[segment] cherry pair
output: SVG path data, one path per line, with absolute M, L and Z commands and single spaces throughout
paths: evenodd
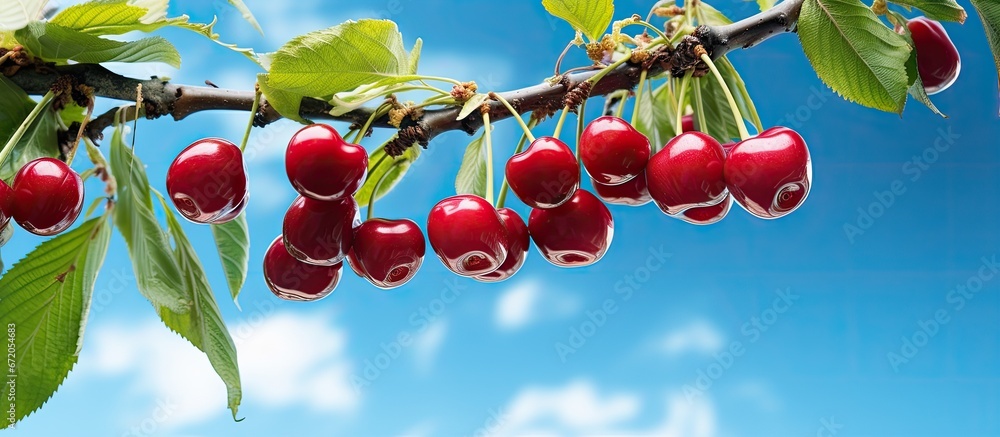
M 433 207 L 428 217 L 427 228 L 428 239 L 434 251 L 447 268 L 458 275 L 486 282 L 502 281 L 514 275 L 524 263 L 530 242 L 528 229 L 523 220 L 510 208 L 497 209 L 484 199 L 474 195 L 457 195 L 442 200 Z
M 41 158 L 29 162 L 17 172 L 11 186 L 0 180 L 0 231 L 6 228 L 12 218 L 25 230 L 39 236 L 53 236 L 66 230 L 76 221 L 82 210 L 84 199 L 83 179 L 63 162 L 52 158 Z

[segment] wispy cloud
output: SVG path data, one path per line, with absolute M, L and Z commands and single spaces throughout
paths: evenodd
M 448 331 L 448 323 L 447 319 L 439 319 L 431 324 L 427 329 L 417 335 L 414 341 L 414 359 L 417 372 L 423 375 L 430 373 L 434 366 L 434 363 L 446 338 Z
M 494 319 L 496 324 L 500 329 L 509 331 L 524 328 L 543 319 L 564 317 L 574 314 L 579 310 L 580 304 L 578 299 L 557 289 L 546 288 L 542 282 L 536 279 L 522 279 L 511 286 L 501 294 L 498 298 L 494 313 Z
M 658 349 L 672 356 L 678 356 L 690 352 L 702 354 L 710 354 L 716 352 L 724 347 L 724 338 L 717 328 L 709 322 L 704 320 L 696 320 L 676 328 L 666 334 L 658 343 Z

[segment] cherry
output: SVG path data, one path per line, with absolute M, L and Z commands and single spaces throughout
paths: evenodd
M 606 185 L 619 185 L 633 179 L 643 171 L 651 155 L 649 140 L 629 123 L 618 117 L 602 116 L 592 121 L 583 132 L 579 142 L 581 160 L 588 173 L 596 182 Z
M 732 206 L 732 196 L 726 195 L 724 199 L 716 205 L 691 208 L 682 212 L 674 217 L 686 222 L 697 225 L 709 225 L 719 222 L 727 216 Z
M 594 264 L 602 258 L 610 246 L 613 236 L 614 227 L 612 215 L 608 209 L 599 199 L 589 192 L 581 189 L 577 191 L 569 201 L 559 207 L 545 210 L 536 208 L 530 213 L 528 228 L 531 236 L 543 257 L 556 266 L 565 267 L 581 267 Z
M 725 165 L 725 177 L 727 185 L 734 199 L 750 213 L 761 218 L 770 219 L 781 217 L 793 211 L 803 203 L 810 190 L 812 169 L 809 151 L 804 139 L 794 130 L 783 127 L 777 127 L 766 130 L 757 136 L 738 143 L 731 150 Z
M 354 227 L 359 224 L 358 205 L 352 196 L 336 201 L 319 201 L 300 195 L 292 204 L 286 213 L 283 224 L 284 241 L 289 253 L 300 261 L 315 265 L 328 266 L 340 263 L 346 256 L 352 245 Z
M 649 193 L 663 212 L 674 216 L 689 208 L 713 205 L 721 201 L 725 194 L 726 187 L 723 176 L 725 152 L 720 143 L 708 135 L 700 132 L 688 132 L 675 137 L 650 159 L 646 172 Z
M 52 236 L 67 230 L 79 216 L 82 210 L 84 198 L 84 189 L 82 179 L 64 162 L 51 158 L 40 158 L 28 163 L 16 173 L 12 186 L 12 196 L 10 196 L 11 215 L 20 226 L 29 232 L 41 236 Z
M 497 211 L 508 233 L 507 256 L 502 265 L 495 271 L 474 277 L 479 281 L 486 282 L 499 282 L 510 278 L 521 268 L 525 261 L 530 244 L 530 236 L 527 226 L 523 220 L 516 212 L 509 208 L 502 208 Z
M 192 222 L 205 224 L 209 223 L 220 224 L 237 217 L 245 206 L 248 195 L 248 179 L 242 152 L 236 145 L 224 139 L 210 138 L 196 141 L 181 152 L 170 166 L 167 173 L 166 186 L 170 198 L 181 215 Z
M 944 28 L 939 22 L 922 17 L 918 17 L 909 21 L 907 25 L 911 33 L 917 54 L 918 70 L 927 93 L 932 95 L 940 92 L 950 87 L 958 79 L 961 69 L 961 59 L 957 49 Z
M 592 181 L 596 195 L 602 199 L 605 203 L 630 206 L 642 206 L 652 201 L 647 186 L 646 174 L 643 172 L 638 176 L 623 184 L 614 186 L 604 185 L 596 181 Z
M 693 115 L 686 115 L 682 117 L 682 132 L 692 132 L 696 131 Z
M 578 162 L 574 154 L 566 144 L 556 138 L 548 137 L 541 137 L 532 142 L 526 150 L 510 158 L 506 164 L 506 176 L 511 189 L 521 201 L 533 208 L 548 209 L 565 203 L 579 187 L 580 178 Z
M 278 297 L 286 300 L 299 301 L 313 301 L 321 299 L 331 293 L 337 286 L 341 277 L 342 263 L 338 263 L 331 266 L 319 266 L 301 262 L 288 253 L 283 242 L 283 237 L 279 236 L 272 243 L 264 256 L 263 271 L 268 288 Z
M 13 191 L 11 187 L 1 179 L 0 181 L 0 230 L 4 229 L 8 224 L 12 215 Z
M 423 234 L 417 224 L 410 220 L 390 220 L 376 218 L 365 221 L 354 232 L 353 246 L 348 255 L 349 264 L 355 271 L 378 287 L 385 289 L 395 288 L 404 284 L 414 277 L 421 266 L 425 252 L 425 242 Z
M 334 200 L 353 195 L 359 189 L 367 172 L 368 157 L 364 148 L 359 145 L 346 142 L 333 127 L 322 124 L 313 124 L 298 131 L 291 139 L 287 148 L 285 161 L 287 174 L 294 188 L 302 195 L 317 200 Z
M 473 277 L 488 274 L 498 269 L 507 260 L 508 232 L 497 210 L 484 199 L 473 195 L 457 195 L 442 200 L 433 207 L 428 217 L 427 234 L 431 245 L 437 255 L 448 269 L 461 276 Z

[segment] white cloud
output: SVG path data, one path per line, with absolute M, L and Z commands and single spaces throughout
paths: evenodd
M 585 380 L 578 380 L 558 388 L 527 387 L 521 390 L 501 413 L 499 426 L 490 430 L 490 435 L 495 437 L 528 435 L 535 436 L 596 435 L 667 437 L 713 437 L 717 435 L 717 421 L 714 406 L 708 398 L 698 398 L 690 402 L 680 393 L 672 393 L 667 398 L 663 422 L 651 428 L 644 429 L 631 424 L 638 416 L 643 404 L 641 397 L 633 393 L 601 394 L 592 382 Z
M 242 379 L 244 402 L 276 408 L 300 406 L 319 412 L 351 412 L 360 401 L 349 383 L 351 368 L 344 356 L 346 334 L 329 323 L 328 314 L 277 313 L 251 323 L 241 323 L 232 327 L 237 349 Z M 225 412 L 225 387 L 203 353 L 159 323 L 149 322 L 140 326 L 108 325 L 97 327 L 89 334 L 90 345 L 79 369 L 82 375 L 125 376 L 132 378 L 129 389 L 135 394 L 149 396 L 156 402 L 167 402 L 173 407 L 165 419 L 157 419 L 165 430 L 203 422 Z
M 580 302 L 576 297 L 551 288 L 546 289 L 541 282 L 535 279 L 523 279 L 515 283 L 501 294 L 498 298 L 494 314 L 495 323 L 502 330 L 517 330 L 546 318 L 556 318 L 569 316 L 579 312 Z
M 661 350 L 672 356 L 677 356 L 689 352 L 709 354 L 719 351 L 724 347 L 723 335 L 709 322 L 702 320 L 697 320 L 670 332 L 662 338 L 659 344 Z
M 448 323 L 446 319 L 439 319 L 429 326 L 415 337 L 413 346 L 415 365 L 418 373 L 426 375 L 433 369 L 434 363 L 443 344 L 448 331 Z

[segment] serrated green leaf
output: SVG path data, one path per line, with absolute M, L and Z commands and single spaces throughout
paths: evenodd
M 183 289 L 186 299 L 194 303 L 190 311 L 179 313 L 166 308 L 158 308 L 157 311 L 166 326 L 183 337 L 207 355 L 212 366 L 227 387 L 228 406 L 235 420 L 242 397 L 241 382 L 235 345 L 226 327 L 208 281 L 203 267 L 178 220 L 164 199 L 157 194 L 166 214 L 168 228 L 176 246 L 174 254 L 182 275 Z
M 650 143 L 654 150 L 660 148 L 676 135 L 676 110 L 677 102 L 671 101 L 674 97 L 670 91 L 668 84 L 663 84 L 642 97 L 637 109 L 638 113 L 635 128 L 649 139 Z
M 245 4 L 242 0 L 228 0 L 229 4 L 239 11 L 244 19 L 248 22 L 262 35 L 264 33 L 259 23 L 250 10 Z
M 967 17 L 965 9 L 958 4 L 955 0 L 888 0 L 893 3 L 904 6 L 917 8 L 926 14 L 927 17 L 936 20 L 964 23 Z
M 181 58 L 175 47 L 162 37 L 152 37 L 130 42 L 114 41 L 63 27 L 55 24 L 42 22 L 34 22 L 15 33 L 15 37 L 32 54 L 50 62 L 64 62 L 70 60 L 82 63 L 125 62 L 129 63 L 160 62 L 176 67 L 180 66 Z
M 740 138 L 740 132 L 735 120 L 727 98 L 723 89 L 714 76 L 708 75 L 692 81 L 695 92 L 695 97 L 692 101 L 696 114 L 694 118 L 698 130 L 711 136 L 723 144 L 731 142 L 735 138 Z
M 107 217 L 99 217 L 86 222 L 76 229 L 45 242 L 12 267 L 0 280 L 0 326 L 5 331 L 4 342 L 12 350 L 8 357 L 8 363 L 12 360 L 16 368 L 4 370 L 12 378 L 16 388 L 16 402 L 12 402 L 14 420 L 19 421 L 41 407 L 57 390 L 76 363 L 81 348 L 95 282 L 106 255 L 111 233 L 111 225 Z M 14 425 L 5 417 L 0 428 L 6 428 Z
M 33 21 L 40 19 L 49 0 L 3 0 L 0 4 L 0 30 L 5 31 L 14 31 L 23 28 Z
M 986 32 L 987 39 L 993 52 L 998 72 L 1000 72 L 1000 4 L 994 1 L 984 0 L 970 0 L 973 5 L 979 14 Z
M 384 145 L 372 152 L 369 161 L 369 176 L 354 197 L 361 207 L 368 205 L 376 185 L 382 180 L 375 198 L 376 202 L 390 192 L 403 178 L 415 160 L 420 156 L 421 146 L 414 144 L 405 151 L 401 156 L 394 158 L 388 156 L 384 149 Z
M 171 251 L 167 235 L 160 225 L 153 210 L 149 182 L 142 163 L 124 143 L 120 126 L 115 129 L 111 142 L 111 152 L 110 157 L 112 173 L 118 184 L 118 202 L 114 212 L 114 220 L 117 228 L 126 241 L 139 290 L 156 308 L 166 307 L 176 312 L 184 312 L 189 311 L 193 303 L 184 292 L 184 285 L 180 268 Z
M 248 271 L 250 243 L 249 229 L 245 211 L 232 221 L 218 225 L 211 225 L 212 232 L 217 246 L 223 268 L 233 301 L 238 304 L 238 296 L 245 283 Z
M 268 73 L 260 73 L 257 77 L 261 92 L 267 104 L 269 105 L 285 118 L 305 124 L 309 124 L 309 121 L 300 116 L 300 111 L 301 103 L 303 96 L 272 87 L 269 83 Z
M 117 35 L 126 33 L 146 24 L 141 21 L 148 13 L 147 9 L 130 4 L 130 0 L 96 0 L 73 5 L 63 10 L 51 19 L 50 23 L 85 33 L 96 35 Z
M 58 145 L 58 114 L 50 110 L 44 110 L 35 120 L 32 126 L 27 130 L 6 160 L 0 167 L 0 179 L 10 182 L 21 167 L 32 160 L 43 157 L 55 157 L 59 154 Z M 10 80 L 0 74 L 0 145 L 5 144 L 37 104 L 26 93 Z
M 909 86 L 905 63 L 909 58 L 910 48 L 902 37 L 889 29 L 876 17 L 872 11 L 857 0 L 806 0 L 803 5 L 798 23 L 798 32 L 804 51 L 821 79 L 836 92 L 850 101 L 887 112 L 900 113 L 904 107 Z
M 733 22 L 725 14 L 708 4 L 700 1 L 697 5 L 697 16 L 700 24 L 714 26 L 719 26 L 731 24 Z
M 487 176 L 488 172 L 486 151 L 484 145 L 484 138 L 487 133 L 484 130 L 484 134 L 473 140 L 467 147 L 463 157 L 462 163 L 456 177 L 455 186 L 456 190 L 456 194 L 471 194 L 486 198 Z
M 401 35 L 393 21 L 365 19 L 356 22 L 351 21 L 323 30 L 296 37 L 272 55 L 268 84 L 273 88 L 304 96 L 324 98 L 387 78 L 407 74 L 411 67 L 408 54 L 404 49 Z
M 611 23 L 614 13 L 614 0 L 542 0 L 543 7 L 552 15 L 566 21 L 575 29 L 581 32 L 593 41 L 600 39 Z
M 456 120 L 462 120 L 466 118 L 481 107 L 483 103 L 484 103 L 489 99 L 489 95 L 485 94 L 476 94 L 462 105 L 463 107 L 458 116 Z

